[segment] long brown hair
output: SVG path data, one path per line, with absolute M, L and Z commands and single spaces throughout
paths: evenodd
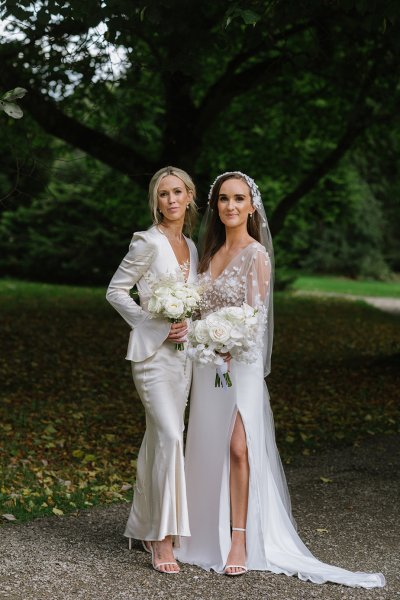
M 211 217 L 205 233 L 205 239 L 203 247 L 203 251 L 199 265 L 199 273 L 206 271 L 212 258 L 225 242 L 226 238 L 226 234 L 225 227 L 220 218 L 218 212 L 218 200 L 220 189 L 223 183 L 230 179 L 239 179 L 247 183 L 243 177 L 239 174 L 233 174 L 229 173 L 222 176 L 217 180 L 212 189 L 209 205 L 209 209 L 211 212 Z M 247 230 L 250 236 L 260 243 L 261 239 L 260 231 L 261 221 L 257 209 L 253 214 L 252 218 L 248 218 L 247 223 Z M 249 187 L 250 196 L 252 200 L 252 194 Z

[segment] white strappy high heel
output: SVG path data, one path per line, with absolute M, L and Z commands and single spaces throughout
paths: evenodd
M 237 576 L 244 575 L 248 570 L 246 566 L 242 565 L 231 564 L 227 564 L 224 569 L 224 574 L 228 576 Z M 232 531 L 235 531 L 246 532 L 246 529 L 242 528 L 240 528 L 232 527 Z M 236 568 L 241 569 L 241 571 L 233 572 L 226 572 L 228 571 L 226 570 L 231 568 Z
M 141 540 L 142 545 L 144 550 L 148 553 L 151 553 L 150 547 L 146 545 L 148 544 L 147 543 L 151 544 L 145 540 Z M 128 547 L 130 551 L 132 548 L 132 538 L 129 537 L 128 540 Z
M 161 563 L 156 564 L 155 561 L 155 556 L 154 549 L 152 543 L 150 543 L 150 550 L 152 558 L 152 565 L 153 569 L 161 573 L 166 574 L 178 574 L 180 571 L 179 566 L 176 561 L 161 562 Z M 178 567 L 178 570 L 172 571 L 165 571 L 160 569 L 160 567 L 165 565 L 174 565 Z

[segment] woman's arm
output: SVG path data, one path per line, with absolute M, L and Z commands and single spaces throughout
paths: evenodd
M 106 298 L 132 328 L 126 359 L 136 362 L 142 361 L 150 357 L 158 350 L 169 335 L 171 326 L 169 322 L 162 318 L 154 318 L 137 304 L 130 295 L 130 290 L 143 276 L 149 270 L 157 255 L 157 248 L 146 239 L 146 232 L 134 234 L 127 254 L 122 261 L 111 281 L 107 291 Z
M 261 304 L 267 304 L 269 294 L 271 273 L 271 264 L 270 259 L 265 250 L 260 248 L 256 250 L 250 261 L 246 279 L 247 284 L 246 295 L 246 302 L 251 306 L 256 307 Z
M 157 253 L 157 249 L 154 245 L 150 243 L 139 233 L 133 236 L 128 252 L 115 273 L 107 289 L 106 298 L 132 328 L 136 327 L 149 316 L 133 299 L 130 295 L 130 291 L 148 270 L 155 258 Z

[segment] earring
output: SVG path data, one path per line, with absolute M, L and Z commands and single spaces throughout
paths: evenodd
M 252 218 L 253 217 L 253 213 L 249 213 L 249 218 Z
M 159 214 L 163 214 L 162 213 L 159 207 L 157 207 L 157 211 Z
M 190 210 L 189 209 L 190 204 L 187 204 L 186 210 Z

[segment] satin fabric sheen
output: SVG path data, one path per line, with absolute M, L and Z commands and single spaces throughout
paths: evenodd
M 290 501 L 285 478 L 275 441 L 274 423 L 264 376 L 262 351 L 260 347 L 259 359 L 249 364 L 232 360 L 230 371 L 232 387 L 226 389 L 215 387 L 215 367 L 194 365 L 185 464 L 191 538 L 183 538 L 176 554 L 178 560 L 222 573 L 231 547 L 229 474 L 230 470 L 230 440 L 237 413 L 241 415 L 246 435 L 250 473 L 246 534 L 247 568 L 291 575 L 316 583 L 333 582 L 349 586 L 369 588 L 385 586 L 385 577 L 380 573 L 353 572 L 323 563 L 315 558 L 299 537 L 291 513 Z M 271 271 L 269 258 L 261 244 L 252 243 L 240 252 L 217 278 L 212 277 L 211 269 L 200 277 L 199 283 L 204 286 L 202 317 L 225 306 L 240 306 L 244 301 L 256 308 L 262 302 L 267 302 Z
M 167 238 L 154 226 L 147 231 L 135 233 L 127 253 L 113 277 L 107 291 L 107 299 L 131 327 L 131 331 L 126 358 L 131 361 L 133 380 L 146 414 L 146 430 L 137 460 L 137 474 L 132 505 L 124 536 L 147 540 L 162 540 L 166 535 L 181 536 L 190 535 L 187 507 L 185 477 L 183 458 L 183 417 L 190 384 L 192 367 L 185 351 L 176 350 L 174 344 L 166 341 L 171 325 L 166 319 L 150 317 L 147 311 L 148 300 L 151 296 L 150 277 L 156 278 L 179 268 L 175 255 Z M 187 281 L 194 282 L 197 277 L 197 251 L 192 241 L 186 238 L 190 253 L 190 268 Z M 130 297 L 130 290 L 136 285 L 140 298 L 140 306 Z
M 154 355 L 142 362 L 132 362 L 132 373 L 136 388 L 146 412 L 146 430 L 138 456 L 136 479 L 133 503 L 124 535 L 132 538 L 152 540 L 160 540 L 169 535 L 189 536 L 190 532 L 186 496 L 186 490 L 183 455 L 183 438 L 184 422 L 183 417 L 188 395 L 191 378 L 192 364 L 185 351 L 179 351 L 169 342 L 165 342 Z
M 250 470 L 248 513 L 246 527 L 247 569 L 252 570 L 262 570 L 289 575 L 297 575 L 300 579 L 320 583 L 329 581 L 349 586 L 369 588 L 385 586 L 385 577 L 380 573 L 353 572 L 323 563 L 315 558 L 299 537 L 290 513 L 290 506 L 286 505 L 284 486 L 280 476 L 280 463 L 274 440 L 274 427 L 267 388 L 263 380 L 263 365 L 260 357 L 259 363 L 250 365 L 232 361 L 230 373 L 233 386 L 226 391 L 214 387 L 215 368 L 194 366 L 185 462 L 191 538 L 181 539 L 181 547 L 174 553 L 180 561 L 196 565 L 222 574 L 231 545 L 230 525 L 229 458 L 230 437 L 237 412 L 240 412 L 246 433 Z

